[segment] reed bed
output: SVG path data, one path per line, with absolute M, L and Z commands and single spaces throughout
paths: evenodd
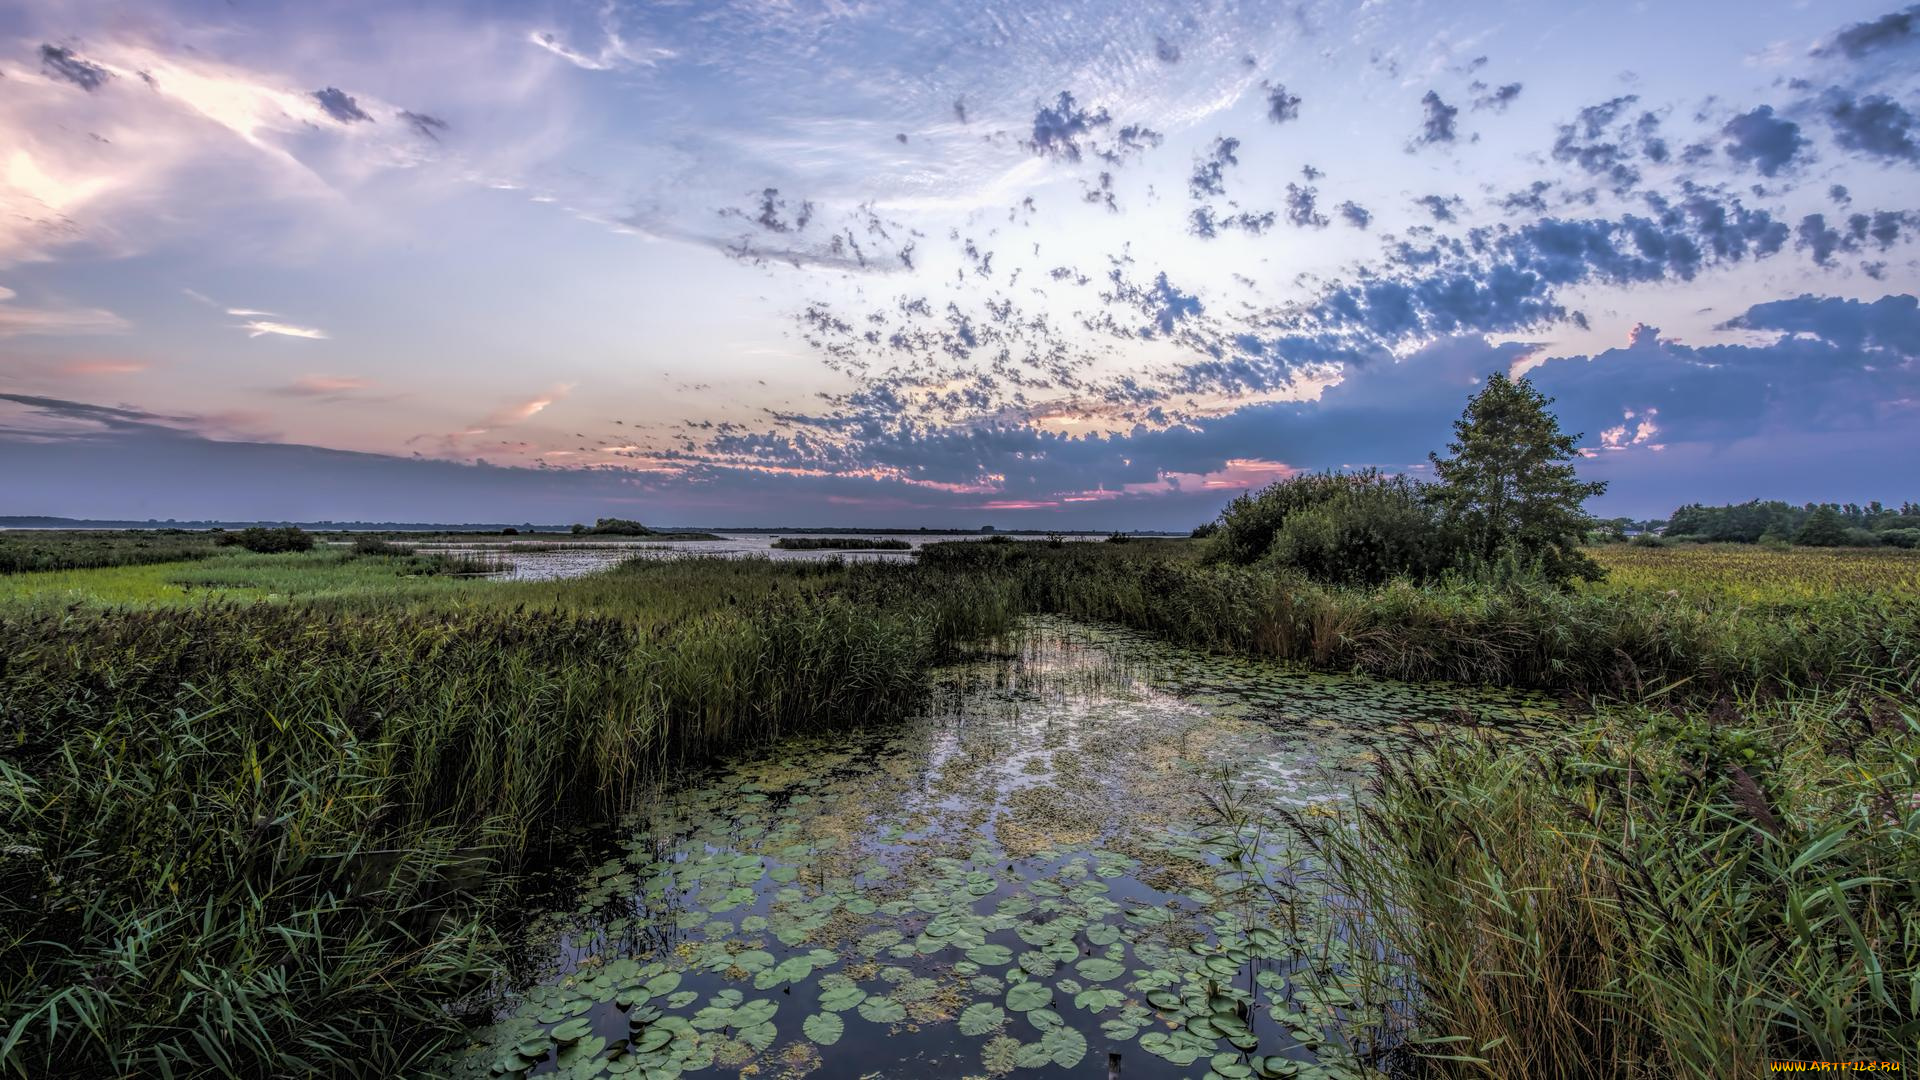
M 1759 687 L 1823 686 L 1873 671 L 1908 680 L 1920 667 L 1920 594 L 1897 588 L 1827 591 L 1791 604 L 1741 605 L 1681 592 L 1616 586 L 1568 591 L 1523 581 L 1494 585 L 1466 581 L 1419 586 L 1402 581 L 1378 587 L 1340 587 L 1256 568 L 1204 565 L 1190 541 L 1144 541 L 1131 545 L 931 544 L 920 557 L 927 567 L 1000 573 L 1018 590 L 1023 609 L 1123 623 L 1183 644 L 1413 681 L 1440 680 L 1630 698 L 1675 691 L 1700 700 Z
M 1447 740 L 1389 757 L 1366 798 L 1337 816 L 1293 819 L 1335 893 L 1350 900 L 1343 926 L 1350 956 L 1393 958 L 1394 964 L 1353 963 L 1340 972 L 1358 997 L 1402 1002 L 1404 1025 L 1391 1044 L 1406 1075 L 1481 1077 L 1714 1078 L 1765 1074 L 1771 1062 L 1920 1063 L 1920 715 L 1911 683 L 1880 682 L 1839 692 L 1794 693 L 1782 701 L 1751 698 L 1685 714 L 1630 709 L 1553 744 L 1518 747 L 1479 737 Z
M 500 971 L 500 944 L 487 929 L 513 902 L 518 872 L 546 856 L 560 825 L 610 814 L 704 755 L 806 726 L 854 727 L 896 716 L 919 700 L 923 671 L 961 639 L 1000 632 L 995 606 L 951 581 L 936 595 L 914 576 L 705 560 L 629 565 L 599 578 L 520 589 L 388 577 L 384 590 L 316 594 L 313 603 L 217 603 L 125 608 L 20 604 L 0 610 L 0 715 L 10 751 L 0 762 L 0 999 L 7 1003 L 0 1067 L 15 1075 L 399 1075 L 419 1072 L 460 1029 L 447 1005 Z

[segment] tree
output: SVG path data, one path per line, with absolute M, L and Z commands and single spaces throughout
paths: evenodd
M 1580 482 L 1571 461 L 1577 457 L 1576 435 L 1563 434 L 1546 398 L 1525 378 L 1514 380 L 1495 372 L 1455 423 L 1455 441 L 1448 445 L 1449 457 L 1429 454 L 1439 481 L 1432 490 L 1444 526 L 1454 531 L 1470 556 L 1486 566 L 1514 556 L 1558 582 L 1601 576 L 1600 567 L 1576 547 L 1592 522 L 1582 507 L 1585 499 L 1605 492 L 1605 482 Z
M 1793 538 L 1796 544 L 1810 546 L 1833 547 L 1848 545 L 1849 539 L 1845 524 L 1838 510 L 1830 505 L 1822 505 L 1815 509 L 1807 518 Z

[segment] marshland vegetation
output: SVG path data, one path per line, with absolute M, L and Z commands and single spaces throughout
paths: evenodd
M 1300 477 L 1232 502 L 1199 540 L 933 543 L 900 563 L 652 557 L 566 581 L 505 582 L 389 539 L 268 554 L 218 546 L 207 534 L 0 538 L 12 559 L 0 584 L 0 791 L 0 1066 L 12 1075 L 605 1074 L 879 1067 L 911 1053 L 960 1073 L 1079 1067 L 1098 1040 L 1128 1056 L 1128 1075 L 1728 1076 L 1780 1059 L 1920 1061 L 1920 562 L 1908 551 L 1582 543 L 1572 470 L 1536 476 L 1537 506 L 1490 503 L 1484 426 L 1469 412 L 1438 491 L 1375 475 Z M 1481 410 L 1551 470 L 1566 447 L 1525 386 L 1494 381 Z M 1059 683 L 1061 656 L 1132 657 Z

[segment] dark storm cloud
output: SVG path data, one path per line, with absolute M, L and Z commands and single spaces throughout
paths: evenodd
M 1852 59 L 1859 59 L 1871 53 L 1913 43 L 1920 32 L 1920 6 L 1914 6 L 1884 15 L 1877 19 L 1852 25 L 1837 33 L 1831 43 L 1816 50 L 1816 54 L 1827 55 L 1840 54 Z
M 310 94 L 326 113 L 341 123 L 372 122 L 374 118 L 361 108 L 353 97 L 335 87 L 328 87 Z
M 1302 99 L 1288 92 L 1284 85 L 1276 83 L 1262 83 L 1267 95 L 1267 115 L 1272 123 L 1281 124 L 1298 118 Z
M 1455 142 L 1457 133 L 1456 120 L 1459 111 L 1458 107 L 1446 104 L 1435 91 L 1430 90 L 1422 97 L 1423 118 L 1421 130 L 1414 140 L 1414 145 L 1426 145 Z
M 1811 143 L 1800 133 L 1798 124 L 1776 116 L 1772 106 L 1761 105 L 1745 113 L 1734 116 L 1722 127 L 1722 133 L 1728 140 L 1724 147 L 1730 158 L 1753 165 L 1762 174 L 1771 177 L 1790 166 Z
M 79 57 L 71 49 L 44 43 L 39 49 L 43 69 L 49 74 L 65 80 L 89 92 L 96 90 L 111 78 L 112 74 L 105 68 Z
M 1839 145 L 1886 159 L 1920 161 L 1920 148 L 1914 140 L 1915 117 L 1901 105 L 1884 95 L 1872 94 L 1858 98 L 1843 90 L 1832 90 L 1821 99 L 1821 106 L 1827 117 Z

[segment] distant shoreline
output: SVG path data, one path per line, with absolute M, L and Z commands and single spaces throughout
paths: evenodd
M 228 520 L 82 519 L 42 516 L 0 516 L 0 530 L 83 530 L 96 529 L 205 531 L 216 528 L 233 529 L 255 526 L 295 526 L 314 532 L 496 533 L 511 527 L 521 535 L 571 534 L 571 524 L 377 522 L 355 521 Z M 766 535 L 924 535 L 1109 536 L 1111 529 L 887 527 L 866 528 L 847 526 L 804 527 L 788 526 L 727 527 L 692 525 L 654 528 L 657 534 L 702 533 Z M 1125 530 L 1135 536 L 1186 536 L 1184 531 L 1149 530 Z

